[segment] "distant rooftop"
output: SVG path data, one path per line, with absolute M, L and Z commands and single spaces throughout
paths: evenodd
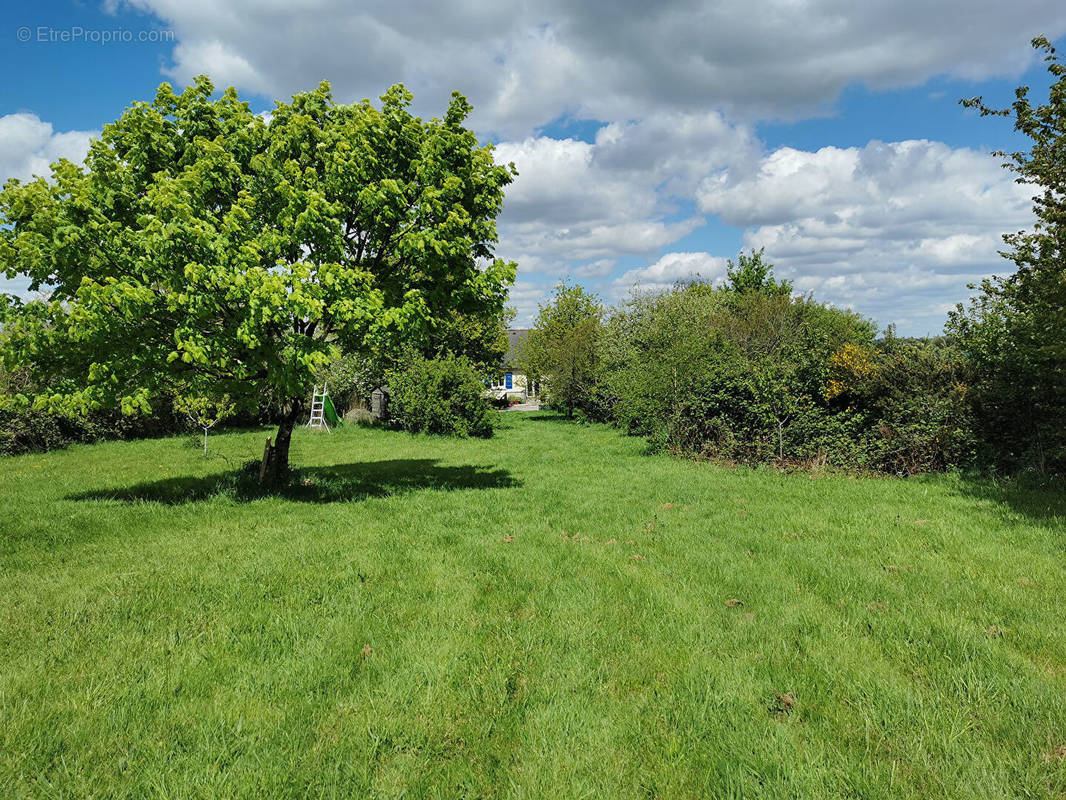
M 517 363 L 518 353 L 518 348 L 529 333 L 530 329 L 526 328 L 507 329 L 508 341 L 508 349 L 504 357 L 503 362 L 504 367 L 509 368 L 515 367 Z

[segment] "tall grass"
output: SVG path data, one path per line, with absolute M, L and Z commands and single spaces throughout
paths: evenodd
M 644 444 L 606 428 L 571 424 L 547 414 L 508 414 L 496 439 L 459 441 L 356 428 L 296 435 L 292 449 L 300 480 L 284 494 L 265 498 L 243 488 L 238 465 L 261 448 L 264 431 L 213 435 L 208 459 L 180 438 L 105 444 L 0 460 L 0 797 L 506 796 L 511 797 L 1059 797 L 1066 793 L 1066 502 L 1060 490 L 972 482 L 952 476 L 899 480 L 730 469 L 643 454 Z

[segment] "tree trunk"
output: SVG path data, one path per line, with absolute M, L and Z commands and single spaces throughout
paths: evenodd
M 289 455 L 291 439 L 296 420 L 296 413 L 290 413 L 280 423 L 274 446 L 274 468 L 276 480 L 283 480 L 287 477 L 289 470 Z
M 260 473 L 260 482 L 280 485 L 287 479 L 289 472 L 289 453 L 292 434 L 296 423 L 302 411 L 302 403 L 294 402 L 290 410 L 280 422 L 273 446 L 268 445 L 267 451 L 264 455 L 264 463 Z

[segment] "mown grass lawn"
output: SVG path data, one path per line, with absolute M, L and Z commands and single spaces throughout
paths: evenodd
M 547 414 L 510 415 L 492 441 L 457 441 L 354 428 L 296 436 L 293 454 L 307 482 L 285 496 L 258 500 L 231 489 L 229 471 L 261 450 L 265 431 L 213 435 L 208 459 L 182 438 L 105 444 L 0 461 L 0 797 L 506 796 L 511 797 L 1061 797 L 1066 791 L 1066 503 L 1062 492 L 1001 487 L 949 477 L 900 480 L 729 469 L 644 454 L 644 444 L 605 427 L 574 425 Z

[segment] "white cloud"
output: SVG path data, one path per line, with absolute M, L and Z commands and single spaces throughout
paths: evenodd
M 473 126 L 505 138 L 498 156 L 517 163 L 522 174 L 509 190 L 500 225 L 500 254 L 519 261 L 523 279 L 535 282 L 570 275 L 608 288 L 612 261 L 637 257 L 655 267 L 663 251 L 696 249 L 685 239 L 711 214 L 746 230 L 745 244 L 764 247 L 785 273 L 840 304 L 934 330 L 946 298 L 963 297 L 967 279 L 1006 268 L 996 254 L 1000 232 L 1028 225 L 1029 200 L 989 156 L 930 142 L 871 143 L 864 148 L 762 151 L 749 126 L 757 119 L 790 119 L 825 113 L 845 86 L 914 87 L 939 74 L 970 79 L 1019 75 L 1035 59 L 1029 40 L 1039 33 L 1056 39 L 1066 33 L 1066 5 L 1059 0 L 939 0 L 873 0 L 859 4 L 830 0 L 758 0 L 740 4 L 685 0 L 639 3 L 494 0 L 345 2 L 332 0 L 110 0 L 155 14 L 179 37 L 168 72 L 180 82 L 206 71 L 218 82 L 280 98 L 330 80 L 342 101 L 374 97 L 399 80 L 413 90 L 418 113 L 439 115 L 452 88 L 465 92 L 474 104 Z M 561 116 L 605 121 L 593 143 L 534 135 L 538 128 Z
M 269 79 L 263 75 L 245 58 L 217 38 L 207 40 L 194 40 L 188 43 L 180 43 L 175 47 L 174 58 L 179 63 L 193 63 L 203 66 L 197 72 L 215 76 L 227 75 L 226 85 L 237 85 L 258 93 L 270 93 L 271 88 Z M 192 76 L 179 74 L 177 77 L 187 79 Z M 170 74 L 176 74 L 171 69 Z
M 73 131 L 56 133 L 50 123 L 40 120 L 35 114 L 23 112 L 0 116 L 0 183 L 14 177 L 25 181 L 36 175 L 47 177 L 51 174 L 49 165 L 61 158 L 66 158 L 77 163 L 83 160 L 87 152 L 90 139 L 100 134 L 96 131 Z
M 574 268 L 574 275 L 579 278 L 590 278 L 595 279 L 607 277 L 614 271 L 617 262 L 613 259 L 600 259 L 584 264 L 580 265 Z
M 603 125 L 592 142 L 538 137 L 497 145 L 497 160 L 515 163 L 520 174 L 508 191 L 500 221 L 501 252 L 518 260 L 523 272 L 542 271 L 555 275 L 605 277 L 604 263 L 624 255 L 650 256 L 698 229 L 706 220 L 691 211 L 692 195 L 702 178 L 726 165 L 756 164 L 761 148 L 747 127 L 730 125 L 715 111 L 698 114 L 667 114 L 644 120 Z M 572 267 L 574 261 L 597 264 Z
M 1024 228 L 1032 223 L 1030 189 L 1013 181 L 994 156 L 923 139 L 889 143 L 875 141 L 862 148 L 824 148 L 812 153 L 785 147 L 767 155 L 754 170 L 725 170 L 705 180 L 698 191 L 700 209 L 746 230 L 745 244 L 765 249 L 782 274 L 795 280 L 797 288 L 874 316 L 883 324 L 893 321 L 911 332 L 938 332 L 944 320 L 944 306 L 966 298 L 966 285 L 992 273 L 1010 271 L 997 251 L 1002 248 L 1001 232 Z
M 629 270 L 613 282 L 614 296 L 619 297 L 632 290 L 652 291 L 669 288 L 677 282 L 697 279 L 716 284 L 721 283 L 726 274 L 727 258 L 713 256 L 705 252 L 672 252 L 664 255 L 648 267 Z
M 351 4 L 340 0 L 232 0 L 128 0 L 128 5 L 154 13 L 178 34 L 171 73 L 182 82 L 203 71 L 221 82 L 279 97 L 331 80 L 343 100 L 375 97 L 394 81 L 407 82 L 424 108 L 439 111 L 452 88 L 464 91 L 475 104 L 478 127 L 520 138 L 561 113 L 609 121 L 641 119 L 660 112 L 694 113 L 711 108 L 728 109 L 744 118 L 802 116 L 825 108 L 847 84 L 860 83 L 873 87 L 919 85 L 933 75 L 948 74 L 969 78 L 1019 74 L 1033 57 L 1027 41 L 1037 33 L 1055 38 L 1066 32 L 1066 7 L 1058 0 L 945 0 L 931 5 L 917 0 L 876 0 L 858 4 L 829 0 L 759 0 L 747 3 L 708 3 L 703 0 L 668 0 L 658 3 L 470 0 L 448 3 L 414 0 Z

